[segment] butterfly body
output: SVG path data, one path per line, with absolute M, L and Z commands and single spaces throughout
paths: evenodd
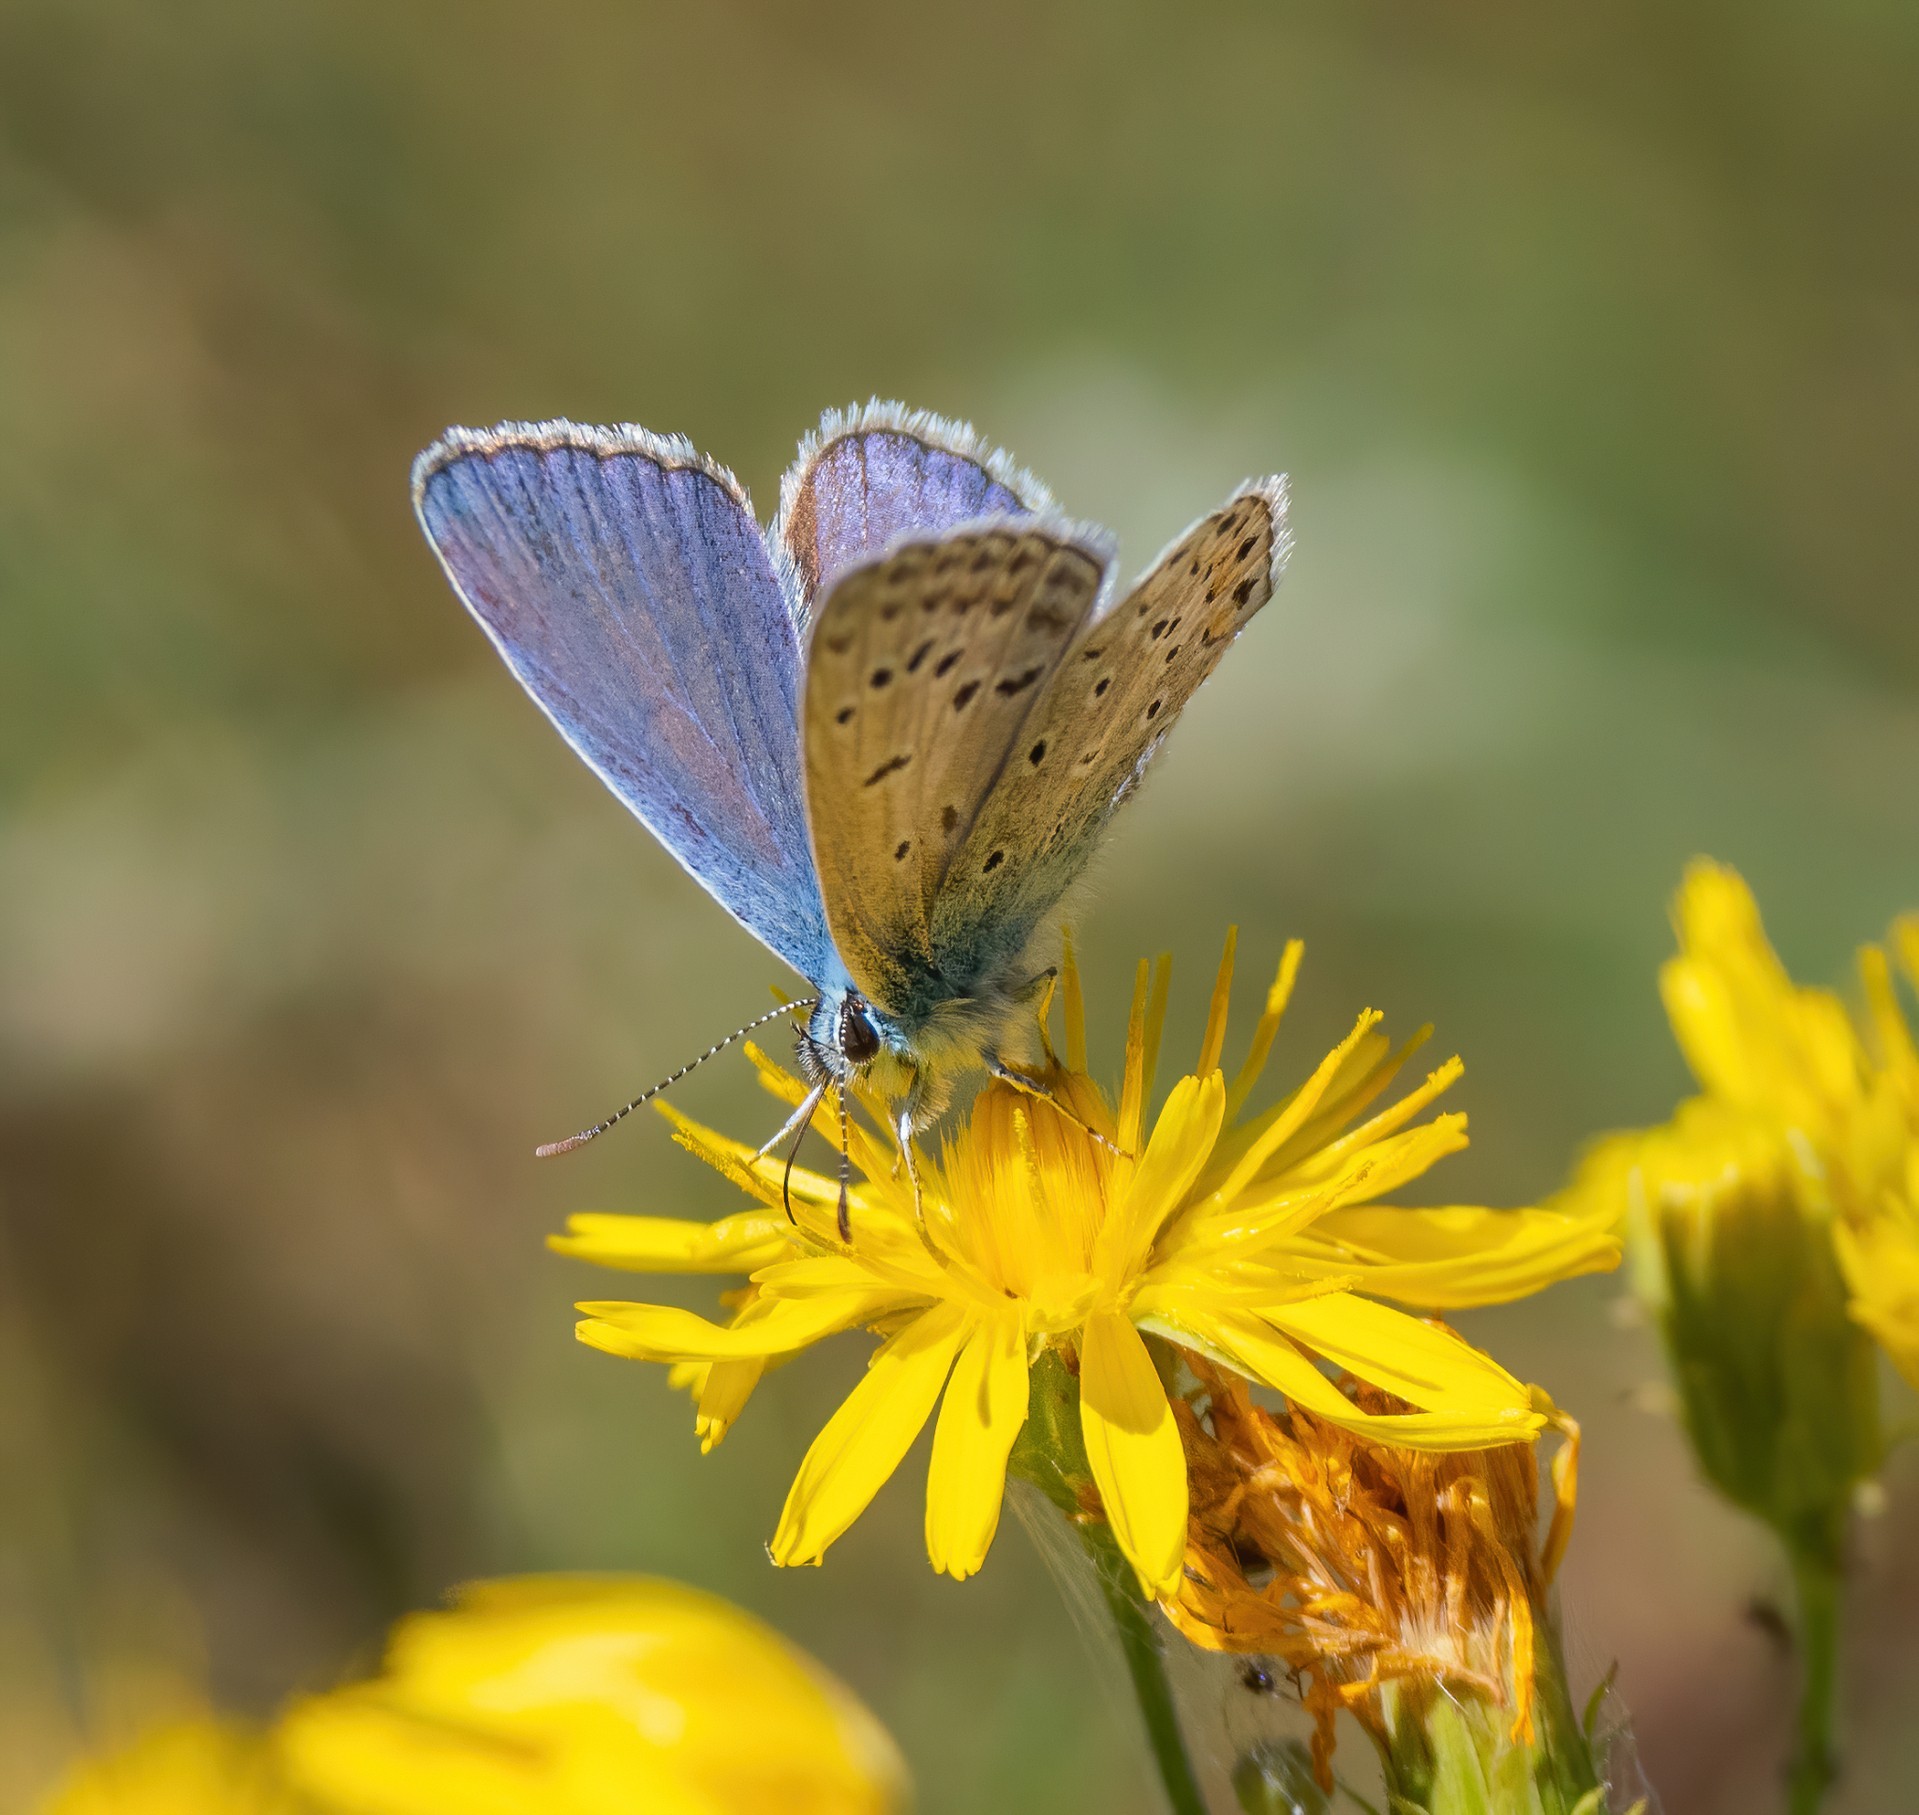
M 964 429 L 884 404 L 828 417 L 787 476 L 774 526 L 762 533 L 739 483 L 681 439 L 553 422 L 451 431 L 415 463 L 415 510 L 451 581 L 507 663 L 571 745 L 720 903 L 813 987 L 798 1060 L 816 1091 L 855 1080 L 895 1106 L 901 1139 L 939 1114 L 959 1077 L 1018 1065 L 1031 1038 L 1036 940 L 1186 701 L 1275 584 L 1287 552 L 1282 481 L 1252 484 L 1183 535 L 1123 598 L 1111 587 L 1112 549 L 1103 532 L 1062 518 L 1041 485 Z

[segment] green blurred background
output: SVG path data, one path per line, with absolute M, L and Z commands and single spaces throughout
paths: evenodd
M 202 1687 L 245 1709 L 365 1663 L 385 1621 L 476 1571 L 609 1565 L 672 1572 L 764 1610 L 855 1682 L 902 1738 L 930 1815 L 1012 1808 L 1148 1811 L 1142 1752 L 1011 1522 L 981 1579 L 955 1587 L 924 1566 L 917 1459 L 819 1571 L 776 1573 L 761 1551 L 802 1448 L 860 1363 L 852 1342 L 776 1375 L 722 1451 L 702 1461 L 663 1376 L 577 1347 L 569 1302 L 621 1286 L 540 1248 L 569 1208 L 719 1209 L 727 1193 L 648 1121 L 566 1163 L 529 1156 L 759 1009 L 780 968 L 724 919 L 552 736 L 451 598 L 408 514 L 406 464 L 446 422 L 564 414 L 686 431 L 770 501 L 793 443 L 824 407 L 877 394 L 971 418 L 1122 539 L 1135 566 L 1247 472 L 1292 473 L 1299 549 L 1286 587 L 1198 702 L 1110 848 L 1084 927 L 1099 1049 L 1113 1062 L 1133 957 L 1177 953 L 1175 1041 L 1190 1041 L 1225 924 L 1260 971 L 1289 933 L 1308 939 L 1307 975 L 1280 1057 L 1304 1065 L 1367 1003 L 1464 1054 L 1477 1145 L 1435 1180 L 1438 1197 L 1518 1203 L 1551 1189 L 1591 1131 L 1662 1115 L 1684 1083 L 1654 994 L 1669 892 L 1695 851 L 1742 866 L 1794 968 L 1827 981 L 1918 892 L 1919 12 L 1890 0 L 968 6 L 3 0 L 0 35 L 0 1805 L 27 1804 L 69 1751 Z M 1586 1419 L 1592 1439 L 1566 1596 L 1576 1670 L 1591 1682 L 1611 1663 L 1671 1815 L 1764 1807 L 1780 1764 L 1791 1672 L 1748 1605 L 1779 1590 L 1763 1544 L 1699 1490 L 1654 1392 L 1658 1358 L 1605 1279 L 1467 1325 Z M 1843 1815 L 1908 1807 L 1919 1764 L 1919 1470 L 1906 1460 L 1861 1540 Z M 748 1131 L 768 1110 L 733 1059 L 685 1088 L 686 1108 Z

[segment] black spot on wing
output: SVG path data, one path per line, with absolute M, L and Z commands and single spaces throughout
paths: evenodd
M 1044 664 L 1028 668 L 1018 675 L 1005 678 L 996 683 L 995 692 L 1004 697 L 1013 697 L 1034 684 L 1044 672 Z
M 894 755 L 874 770 L 865 780 L 863 785 L 870 788 L 876 785 L 890 775 L 906 768 L 912 760 L 910 753 L 899 753 Z

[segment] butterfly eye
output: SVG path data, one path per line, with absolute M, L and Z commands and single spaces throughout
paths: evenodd
M 849 998 L 841 1007 L 839 1022 L 839 1049 L 844 1058 L 854 1064 L 866 1064 L 878 1054 L 880 1043 L 878 1035 L 858 998 Z

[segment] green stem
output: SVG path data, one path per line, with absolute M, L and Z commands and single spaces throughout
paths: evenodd
M 1032 1361 L 1028 1418 L 1008 1460 L 1008 1474 L 1033 1484 L 1063 1517 L 1093 1567 L 1122 1652 L 1155 1765 L 1175 1815 L 1208 1815 L 1182 1736 L 1158 1630 L 1151 1609 L 1139 1591 L 1135 1573 L 1121 1551 L 1109 1525 L 1086 1510 L 1097 1503 L 1079 1424 L 1078 1383 L 1057 1350 L 1047 1347 Z
M 1208 1815 L 1183 1738 L 1160 1639 L 1150 1608 L 1139 1595 L 1132 1571 L 1105 1525 L 1080 1525 L 1081 1538 L 1095 1566 L 1105 1604 L 1112 1619 L 1157 1770 L 1175 1815 Z
M 1839 1622 L 1843 1574 L 1826 1555 L 1796 1547 L 1791 1558 L 1797 1607 L 1801 1686 L 1796 1750 L 1789 1774 L 1789 1809 L 1792 1815 L 1815 1815 L 1837 1770 L 1833 1733 Z

